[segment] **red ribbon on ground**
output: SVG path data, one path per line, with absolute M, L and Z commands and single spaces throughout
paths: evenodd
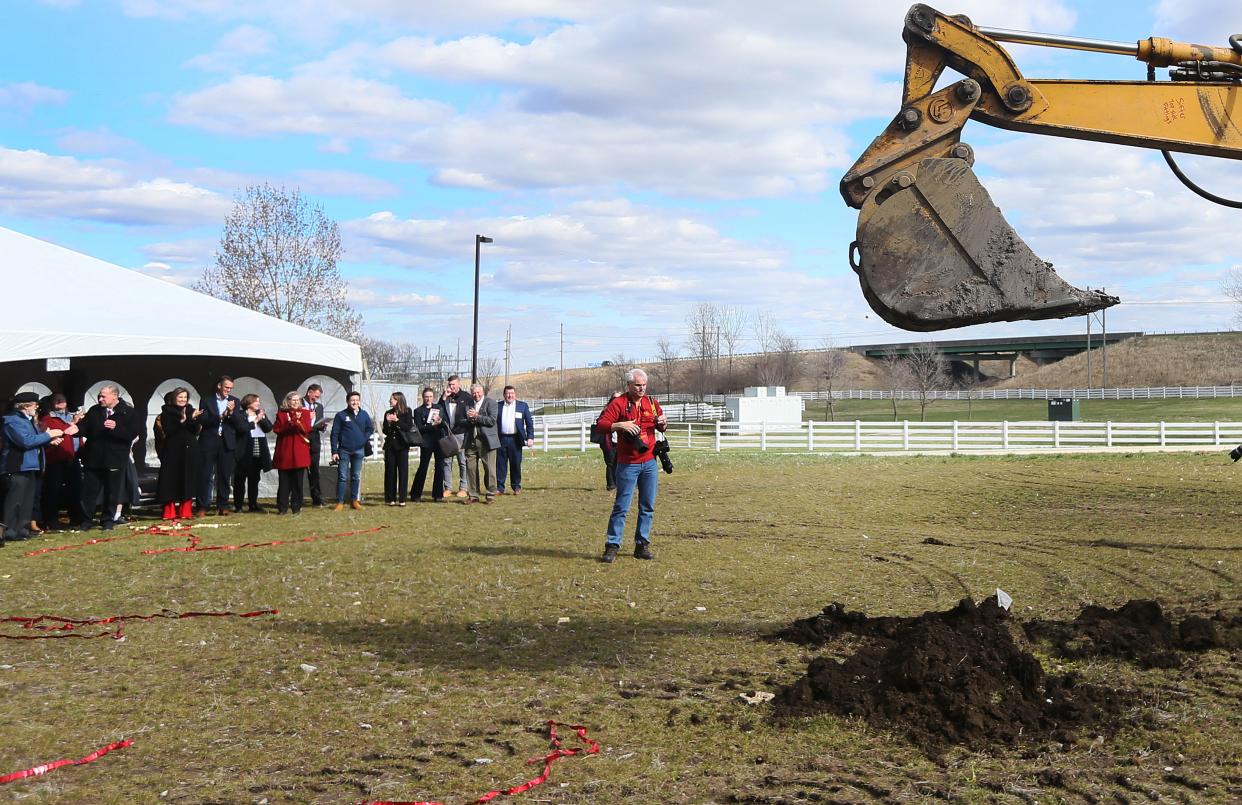
M 519 794 L 543 784 L 549 777 L 552 764 L 561 758 L 581 754 L 597 754 L 600 750 L 600 744 L 587 736 L 587 727 L 580 725 L 571 725 L 549 720 L 547 724 L 553 751 L 546 755 L 528 760 L 527 765 L 543 762 L 543 768 L 540 774 L 521 784 L 504 790 L 491 790 L 474 800 L 474 803 L 486 803 L 499 796 Z M 573 730 L 586 746 L 580 748 L 564 749 L 557 733 L 557 726 L 567 727 Z M 436 801 L 411 801 L 365 800 L 358 805 L 444 805 Z
M 133 532 L 132 533 L 109 537 L 94 538 L 81 543 L 44 548 L 25 553 L 24 556 L 35 556 L 50 553 L 71 550 L 78 548 L 111 542 L 143 535 L 172 535 L 184 532 L 188 529 L 183 528 L 173 529 L 155 526 Z
M 330 539 L 378 532 L 388 526 L 378 526 L 372 528 L 338 533 L 329 535 L 310 536 L 297 539 L 275 540 L 256 543 L 245 543 L 238 545 L 214 545 L 200 546 L 201 539 L 192 533 L 187 535 L 189 540 L 189 545 L 180 547 L 157 549 L 150 549 L 139 552 L 142 555 L 154 555 L 168 553 L 181 553 L 226 550 L 236 550 L 252 548 L 311 542 L 323 539 Z
M 128 739 L 112 743 L 100 748 L 80 759 L 62 759 L 23 770 L 0 776 L 0 785 L 31 777 L 39 776 L 64 766 L 81 765 L 92 762 L 112 751 L 129 747 L 133 742 Z
M 278 610 L 271 609 L 242 613 L 223 611 L 189 612 L 179 613 L 168 611 L 146 615 L 122 615 L 98 618 L 75 619 L 52 615 L 42 615 L 30 617 L 20 616 L 11 616 L 0 618 L 0 623 L 20 623 L 21 628 L 45 632 L 66 632 L 62 634 L 12 635 L 0 634 L 1 639 L 20 640 L 71 638 L 90 639 L 109 636 L 115 639 L 122 639 L 124 623 L 131 620 L 146 621 L 161 618 L 177 620 L 194 617 L 232 617 L 249 618 L 258 616 L 279 614 Z M 91 626 L 108 625 L 117 623 L 116 631 L 107 631 L 91 634 L 83 634 L 73 631 L 80 626 Z M 46 621 L 58 625 L 44 625 Z

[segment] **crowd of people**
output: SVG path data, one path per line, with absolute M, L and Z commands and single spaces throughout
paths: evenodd
M 330 427 L 330 461 L 337 471 L 335 510 L 363 508 L 361 485 L 364 459 L 370 455 L 377 424 L 362 406 L 359 392 L 349 393 L 346 406 L 329 421 L 320 402 L 322 387 L 311 383 L 304 394 L 286 393 L 272 418 L 257 395 L 233 396 L 234 379 L 222 375 L 211 394 L 195 407 L 185 386 L 168 391 L 154 425 L 155 450 L 160 460 L 155 495 L 164 520 L 185 520 L 210 513 L 263 512 L 258 488 L 263 472 L 277 470 L 276 514 L 299 513 L 309 492 L 311 506 L 326 506 L 318 478 L 323 434 Z M 4 475 L 1 541 L 18 541 L 61 526 L 60 512 L 68 512 L 68 529 L 110 529 L 125 522 L 123 506 L 137 503 L 138 485 L 131 449 L 143 431 L 138 414 L 113 385 L 104 385 L 90 410 L 71 412 L 63 393 L 40 399 L 33 391 L 17 394 L 4 421 L 0 449 L 0 472 Z M 527 404 L 517 400 L 515 388 L 506 385 L 503 401 L 490 400 L 478 384 L 465 391 L 458 376 L 450 376 L 440 394 L 428 386 L 421 391 L 421 404 L 412 409 L 401 392 L 393 393 L 378 426 L 384 436 L 384 502 L 394 507 L 423 499 L 429 466 L 433 473 L 431 497 L 436 502 L 454 497 L 453 466 L 457 466 L 457 496 L 462 503 L 491 502 L 497 495 L 522 492 L 522 449 L 533 445 L 534 424 Z M 419 465 L 410 485 L 409 452 L 419 450 Z M 274 450 L 269 445 L 270 433 L 276 434 Z
M 277 470 L 276 514 L 298 514 L 309 492 L 312 506 L 326 506 L 318 481 L 323 434 L 329 427 L 331 463 L 337 470 L 335 510 L 362 509 L 361 479 L 377 425 L 355 390 L 348 394 L 346 407 L 328 421 L 321 403 L 322 387 L 311 383 L 303 394 L 291 390 L 281 401 L 273 420 L 256 394 L 233 397 L 234 379 L 222 375 L 211 395 L 192 406 L 189 388 L 177 387 L 167 393 L 154 425 L 155 448 L 160 461 L 155 495 L 165 521 L 185 520 L 211 513 L 226 517 L 235 511 L 264 512 L 258 488 L 263 472 Z M 23 540 L 60 525 L 60 511 L 67 511 L 70 529 L 109 529 L 124 522 L 123 506 L 137 503 L 138 481 L 131 449 L 144 430 L 134 409 L 112 384 L 102 386 L 90 410 L 70 412 L 65 394 L 54 394 L 42 400 L 33 392 L 18 393 L 3 421 L 0 466 L 4 479 L 0 542 Z M 397 507 L 422 500 L 431 467 L 431 499 L 439 503 L 455 497 L 463 504 L 492 503 L 498 495 L 522 493 L 522 449 L 533 446 L 534 422 L 528 404 L 517 399 L 515 387 L 506 384 L 500 401 L 489 398 L 479 383 L 464 389 L 458 376 L 452 374 L 439 394 L 431 387 L 422 388 L 418 405 L 411 407 L 403 392 L 393 392 L 377 426 L 383 435 L 384 503 Z M 646 394 L 647 374 L 636 368 L 626 374 L 626 391 L 614 395 L 591 429 L 604 454 L 607 488 L 616 492 L 601 560 L 611 564 L 618 555 L 632 496 L 639 492 L 634 557 L 651 560 L 650 543 L 658 484 L 655 447 L 667 421 L 657 401 Z M 411 484 L 409 477 L 410 449 L 418 448 L 418 465 Z

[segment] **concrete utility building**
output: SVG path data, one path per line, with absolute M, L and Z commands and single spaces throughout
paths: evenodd
M 192 403 L 212 393 L 218 375 L 235 377 L 235 396 L 258 393 L 271 417 L 284 393 L 317 382 L 323 387 L 326 412 L 344 408 L 346 390 L 355 386 L 362 368 L 361 349 L 356 345 L 4 228 L 0 228 L 0 274 L 3 278 L 6 301 L 0 311 L 0 393 L 6 400 L 20 391 L 64 392 L 73 408 L 93 405 L 100 386 L 112 382 L 147 422 L 147 439 L 166 393 L 179 385 L 189 389 Z M 134 452 L 139 469 L 157 462 L 153 447 L 141 439 Z

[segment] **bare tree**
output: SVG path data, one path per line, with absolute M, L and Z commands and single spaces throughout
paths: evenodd
M 880 370 L 881 378 L 890 394 L 890 399 L 892 404 L 893 422 L 898 420 L 898 409 L 897 400 L 898 392 L 903 391 L 908 383 L 908 367 L 905 358 L 896 354 L 883 357 L 880 362 Z
M 705 395 L 712 372 L 712 365 L 718 356 L 717 345 L 717 333 L 718 315 L 716 306 L 710 303 L 700 303 L 694 307 L 686 317 L 686 324 L 689 332 L 686 345 L 690 358 L 695 361 L 695 382 L 697 394 L 700 399 Z
M 480 356 L 477 367 L 478 374 L 474 381 L 483 386 L 485 396 L 489 394 L 501 372 L 502 360 L 498 355 Z
M 392 342 L 394 371 L 399 375 L 399 379 L 403 381 L 416 381 L 420 379 L 422 374 L 422 363 L 420 351 L 416 343 L 406 340 Z
M 664 382 L 664 388 L 666 396 L 671 393 L 674 372 L 680 356 L 676 347 L 667 337 L 661 336 L 657 342 L 657 358 L 660 363 Z
M 622 352 L 618 352 L 612 359 L 613 368 L 612 373 L 616 380 L 612 388 L 622 390 L 626 388 L 625 375 L 635 362 L 633 358 L 628 357 Z
M 355 341 L 361 338 L 362 318 L 346 301 L 346 285 L 336 268 L 342 249 L 338 224 L 326 216 L 320 205 L 307 202 L 299 191 L 265 185 L 247 187 L 237 199 L 225 220 L 214 267 L 207 268 L 193 288 L 208 295 L 334 336 Z
M 931 393 L 945 388 L 949 381 L 948 365 L 944 354 L 932 342 L 919 342 L 904 359 L 909 382 L 918 400 L 920 408 L 920 420 L 925 421 L 926 407 L 932 402 Z
M 763 311 L 752 318 L 752 327 L 761 352 L 756 358 L 754 367 L 756 380 L 761 386 L 789 386 L 800 377 L 801 369 L 799 360 L 801 348 L 796 338 L 788 334 L 780 327 L 771 311 Z
M 719 341 L 727 352 L 728 356 L 727 373 L 727 386 L 736 387 L 733 359 L 748 320 L 745 311 L 735 306 L 720 306 L 717 310 L 717 327 L 719 335 Z
M 1237 305 L 1234 311 L 1235 326 L 1242 330 L 1242 266 L 1234 266 L 1228 273 L 1222 283 L 1222 292 Z
M 363 360 L 367 375 L 369 379 L 377 379 L 390 380 L 392 368 L 395 360 L 395 351 L 391 343 L 382 339 L 363 337 L 360 342 Z
M 826 415 L 830 421 L 835 421 L 834 403 L 833 394 L 835 386 L 844 373 L 846 365 L 846 355 L 845 351 L 837 347 L 835 341 L 829 337 L 823 340 L 820 351 L 816 353 L 814 363 L 815 374 L 819 385 L 826 393 Z

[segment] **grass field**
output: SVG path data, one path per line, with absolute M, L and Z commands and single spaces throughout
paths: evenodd
M 1113 607 L 1133 598 L 1155 598 L 1168 608 L 1236 611 L 1241 601 L 1238 470 L 1219 454 L 989 458 L 832 458 L 820 456 L 675 453 L 676 473 L 662 477 L 652 563 L 623 556 L 611 567 L 596 562 L 609 507 L 597 453 L 529 455 L 525 495 L 484 506 L 423 503 L 400 509 L 371 505 L 356 514 L 310 510 L 293 519 L 254 514 L 204 520 L 241 526 L 197 531 L 205 544 L 234 544 L 388 526 L 376 533 L 233 551 L 140 555 L 142 549 L 186 544 L 180 537 L 148 535 L 32 557 L 25 550 L 83 541 L 79 533 L 48 536 L 0 550 L 0 615 L 101 616 L 159 611 L 280 609 L 278 616 L 250 619 L 207 618 L 129 623 L 125 639 L 0 641 L 0 774 L 87 752 L 124 737 L 135 744 L 92 763 L 0 786 L 0 801 L 41 803 L 348 803 L 368 799 L 468 802 L 493 787 L 514 786 L 537 772 L 523 761 L 548 751 L 541 727 L 547 719 L 583 723 L 603 746 L 600 755 L 562 759 L 545 785 L 501 801 L 569 803 L 774 802 L 1235 802 L 1242 798 L 1242 656 L 1221 650 L 1192 655 L 1179 670 L 1142 670 L 1122 660 L 1071 661 L 1040 654 L 1045 666 L 1078 670 L 1087 681 L 1133 691 L 1125 723 L 1114 732 L 926 757 L 894 730 L 829 715 L 776 724 L 765 705 L 746 705 L 737 694 L 791 683 L 817 652 L 761 637 L 836 600 L 869 614 L 915 614 L 1006 589 L 1019 618 L 1071 618 L 1088 601 Z M 379 472 L 369 466 L 366 486 L 374 492 Z

